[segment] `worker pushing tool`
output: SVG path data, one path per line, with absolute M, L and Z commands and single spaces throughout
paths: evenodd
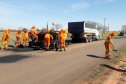
M 113 48 L 115 48 L 113 42 L 112 41 L 112 37 L 116 35 L 115 34 L 113 31 L 107 38 L 104 44 L 106 49 L 105 55 L 105 59 L 109 59 L 110 53 L 110 48 L 112 44 Z
M 8 49 L 8 39 L 11 38 L 9 39 L 13 40 L 10 36 L 11 29 L 9 29 L 5 31 L 2 38 L 1 50 L 3 50 L 3 49 L 5 45 L 5 49 Z
M 44 38 L 45 44 L 45 50 L 48 51 L 49 50 L 50 42 L 50 37 L 53 41 L 53 36 L 49 34 L 49 29 L 47 34 L 46 34 Z
M 23 47 L 26 47 L 27 46 L 28 36 L 27 30 L 24 30 L 24 33 L 22 34 L 23 38 Z
M 35 29 L 35 26 L 33 26 L 30 31 L 33 36 L 36 40 L 37 43 L 38 41 L 38 36 L 36 35 L 37 33 Z
M 65 38 L 65 31 L 62 29 L 61 28 L 60 35 L 60 50 L 61 52 L 63 47 L 64 49 L 64 51 L 66 51 L 65 40 L 66 36 Z
M 20 28 L 16 34 L 16 38 L 17 42 L 16 43 L 16 47 L 20 47 L 21 41 L 21 31 Z

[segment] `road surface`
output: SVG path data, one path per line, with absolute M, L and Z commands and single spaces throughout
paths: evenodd
M 57 52 L 52 50 L 52 51 L 37 50 L 33 50 L 33 48 L 22 48 L 7 50 L 0 51 L 0 84 L 81 84 L 81 81 L 85 80 L 90 73 L 96 68 L 98 67 L 98 65 L 105 61 L 104 57 L 105 51 L 104 44 L 104 40 L 99 40 L 101 41 L 97 41 L 89 43 L 80 43 L 69 45 L 69 47 L 67 47 L 67 51 L 60 52 L 60 51 Z M 125 46 L 126 44 L 126 38 L 116 38 L 118 39 L 113 39 L 113 41 L 117 49 L 118 50 Z M 115 51 L 111 51 L 111 53 L 115 53 Z

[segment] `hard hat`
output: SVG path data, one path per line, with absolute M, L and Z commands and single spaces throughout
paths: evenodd
M 115 32 L 113 32 L 109 35 L 114 36 L 115 36 Z
M 65 32 L 62 28 L 60 32 L 61 33 L 65 33 Z
M 24 32 L 27 32 L 27 30 L 24 30 Z
M 11 29 L 8 29 L 8 33 L 12 32 L 11 31 Z
M 18 32 L 21 33 L 21 29 L 19 29 Z
M 33 26 L 32 29 L 35 29 L 35 26 Z

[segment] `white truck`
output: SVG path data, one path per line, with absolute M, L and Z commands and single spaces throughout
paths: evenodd
M 86 42 L 91 42 L 93 40 L 98 41 L 100 37 L 100 35 L 97 29 L 97 25 L 87 23 L 84 21 L 80 22 L 68 22 L 68 32 L 72 34 L 71 39 L 72 37 L 72 42 L 78 42 L 82 41 L 88 43 Z

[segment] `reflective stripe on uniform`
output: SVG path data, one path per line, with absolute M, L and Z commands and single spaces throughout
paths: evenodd
M 106 50 L 106 52 L 109 52 L 111 50 Z
M 17 35 L 15 36 L 21 37 L 21 35 Z
M 106 40 L 107 42 L 111 42 L 113 40 Z
M 47 44 L 51 44 L 49 43 L 44 43 Z
M 64 45 L 59 45 L 62 46 L 66 46 Z
M 67 38 L 65 37 L 60 37 L 63 38 Z
M 7 45 L 4 47 L 9 47 Z
M 47 49 L 49 49 L 49 47 L 44 47 Z
M 6 42 L 1 42 L 4 43 Z
M 104 56 L 108 56 L 110 55 L 106 55 Z
M 4 48 L 4 46 L 1 46 L 1 48 Z
M 17 41 L 15 42 L 19 42 L 21 41 Z

